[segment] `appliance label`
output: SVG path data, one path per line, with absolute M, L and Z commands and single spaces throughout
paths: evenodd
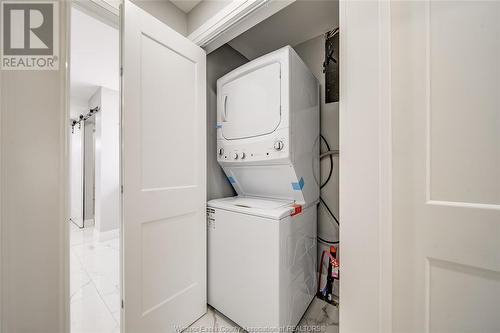
M 216 224 L 215 213 L 215 209 L 211 208 L 207 208 L 207 228 L 210 229 L 215 230 Z

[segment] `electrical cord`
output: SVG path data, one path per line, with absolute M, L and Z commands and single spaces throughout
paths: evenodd
M 320 189 L 321 189 L 330 181 L 333 171 L 333 159 L 332 155 L 329 155 L 330 164 L 330 168 L 328 176 L 326 180 L 323 184 L 320 185 Z M 320 134 L 321 139 L 323 140 L 326 146 L 328 151 L 332 151 L 331 150 L 330 146 L 324 136 Z
M 326 180 L 320 187 L 320 189 L 327 185 L 327 184 L 330 180 L 333 172 L 333 155 L 334 155 L 338 154 L 338 150 L 331 150 L 330 146 L 326 139 L 323 135 L 320 134 L 321 139 L 323 140 L 328 150 L 326 153 L 322 153 L 320 157 L 324 157 L 328 156 L 330 160 L 330 167 L 329 174 Z M 320 195 L 320 200 L 336 223 L 338 225 L 340 225 L 339 221 L 325 201 Z
M 326 152 L 325 152 L 320 155 L 320 159 L 322 159 L 322 158 L 330 155 L 334 156 L 339 155 L 339 151 L 337 150 L 330 150 Z
M 338 155 L 339 151 L 337 150 L 331 150 L 330 146 L 325 137 L 320 134 L 320 138 L 325 144 L 327 148 L 327 152 L 321 154 L 320 159 L 328 156 L 330 161 L 330 168 L 328 176 L 325 182 L 321 184 L 320 189 L 327 185 L 330 180 L 332 176 L 333 170 L 333 155 Z M 330 215 L 338 226 L 340 225 L 339 221 L 323 198 L 320 195 L 320 203 L 324 205 Z M 324 239 L 317 235 L 318 240 L 324 243 L 329 244 L 339 244 L 339 241 L 331 241 Z
M 338 241 L 331 241 L 321 238 L 323 237 L 317 236 L 318 240 L 324 243 L 329 244 L 335 245 L 341 243 Z
M 320 197 L 320 202 L 324 205 L 327 210 L 338 226 L 340 226 L 339 220 L 338 220 L 329 207 L 321 196 Z

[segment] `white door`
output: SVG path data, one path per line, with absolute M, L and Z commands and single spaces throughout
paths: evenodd
M 203 50 L 130 2 L 125 0 L 122 15 L 122 147 L 123 219 L 122 237 L 123 289 L 123 332 L 134 333 L 174 332 L 190 324 L 206 312 L 206 224 L 205 220 L 206 186 L 206 98 L 206 56 Z
M 393 1 L 391 7 L 392 58 L 393 191 L 393 332 L 471 332 L 500 333 L 500 72 L 500 1 L 443 1 L 401 2 Z
M 219 104 L 222 129 L 222 134 L 227 140 L 235 139 L 239 139 L 263 135 L 271 133 L 278 127 L 281 119 L 281 86 L 280 63 L 275 62 L 253 70 L 223 85 L 219 94 Z

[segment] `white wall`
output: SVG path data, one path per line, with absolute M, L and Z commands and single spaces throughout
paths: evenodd
M 1 71 L 0 87 L 0 169 L 1 238 L 0 285 L 0 325 L 2 333 L 19 332 L 64 332 L 67 327 L 68 316 L 65 312 L 69 297 L 64 277 L 68 270 L 67 243 L 68 209 L 67 186 L 67 152 L 66 139 L 69 134 L 68 118 L 64 85 L 66 77 L 66 37 L 64 33 L 67 28 L 66 1 L 58 1 L 60 9 L 60 66 L 58 71 Z
M 325 104 L 325 76 L 322 71 L 325 51 L 325 40 L 323 34 L 293 47 L 312 72 L 320 83 L 320 94 L 321 102 L 320 107 L 321 133 L 328 142 L 332 150 L 339 150 L 339 102 Z M 321 191 L 321 195 L 337 218 L 339 217 L 339 156 L 333 156 L 334 168 L 332 176 L 329 182 Z M 326 209 L 324 205 L 320 204 L 318 212 L 318 235 L 324 239 L 335 241 L 339 239 L 338 227 Z M 322 181 L 326 181 L 330 167 L 329 157 L 321 159 L 321 177 Z M 320 255 L 323 250 L 330 247 L 318 241 L 318 254 Z M 332 27 L 336 26 L 338 22 L 336 18 L 332 20 Z M 326 145 L 322 144 L 322 151 L 326 151 Z
M 95 116 L 96 131 L 95 136 L 95 224 L 96 230 L 102 234 L 119 228 L 120 218 L 120 202 L 119 179 L 120 172 L 119 155 L 120 148 L 119 141 L 119 92 L 105 88 L 99 88 L 89 101 L 89 107 L 94 107 L 99 106 L 100 110 Z
M 88 112 L 88 101 L 87 99 L 75 96 L 71 96 L 70 101 L 70 108 L 69 113 L 70 111 L 70 118 L 74 119 L 78 118 L 80 114 L 83 114 Z
M 338 25 L 338 1 L 334 0 L 321 1 L 297 0 L 274 14 L 258 24 L 250 28 L 234 38 L 229 43 L 233 48 L 251 60 L 285 46 L 290 45 L 293 47 L 311 39 L 332 29 Z M 289 1 L 277 1 L 286 5 Z M 255 15 L 261 14 L 260 8 Z M 245 18 L 245 22 L 251 20 Z M 265 6 L 266 9 L 271 6 Z
M 216 85 L 217 79 L 234 69 L 249 61 L 228 45 L 224 45 L 215 51 L 207 55 L 207 149 L 207 200 L 218 198 L 227 197 L 236 195 L 234 190 L 217 161 L 217 137 L 216 126 L 217 98 Z
M 79 100 L 83 100 L 86 108 L 88 107 L 88 99 L 93 95 L 97 88 L 101 86 L 117 90 L 119 89 L 119 29 L 107 24 L 79 9 L 72 7 L 71 26 L 71 95 L 72 101 L 76 96 Z
M 181 10 L 169 1 L 165 0 L 132 0 L 133 3 L 166 24 L 170 27 L 175 30 L 183 36 L 187 36 L 188 32 L 187 23 L 187 15 Z

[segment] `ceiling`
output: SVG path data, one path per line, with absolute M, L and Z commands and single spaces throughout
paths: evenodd
M 197 5 L 203 0 L 170 0 L 173 4 L 187 14 L 188 13 Z
M 116 29 L 92 17 L 73 7 L 71 11 L 71 67 L 70 71 L 71 93 L 71 97 L 81 99 L 88 100 L 100 86 L 115 90 L 119 90 L 119 31 Z
M 228 43 L 232 47 L 250 60 L 287 45 L 295 46 L 301 43 L 318 36 L 338 26 L 338 1 L 334 0 L 298 0 L 277 13 L 248 30 Z

